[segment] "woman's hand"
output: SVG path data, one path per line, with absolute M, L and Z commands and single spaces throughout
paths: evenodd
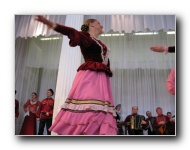
M 151 49 L 151 50 L 155 52 L 163 52 L 167 51 L 168 47 L 164 46 L 154 46 L 149 48 Z
M 37 15 L 35 19 L 36 20 L 48 26 L 48 28 L 54 28 L 56 24 L 47 19 L 43 16 L 41 15 Z

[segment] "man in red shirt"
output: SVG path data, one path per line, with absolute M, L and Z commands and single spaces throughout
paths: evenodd
M 38 135 L 43 135 L 45 124 L 46 126 L 48 136 L 49 134 L 50 136 L 51 132 L 47 130 L 51 127 L 52 123 L 53 110 L 54 106 L 54 99 L 53 101 L 52 97 L 54 94 L 53 90 L 52 89 L 48 89 L 50 90 L 47 90 L 47 98 L 43 100 L 42 99 L 41 105 L 42 106 L 38 108 L 38 111 L 36 115 L 37 116 L 37 120 L 40 120 Z
M 156 110 L 156 111 L 158 115 L 155 119 L 153 125 L 156 130 L 155 135 L 169 135 L 169 131 L 168 131 L 170 126 L 171 126 L 172 119 L 169 118 L 165 115 L 164 115 L 161 107 L 157 107 Z

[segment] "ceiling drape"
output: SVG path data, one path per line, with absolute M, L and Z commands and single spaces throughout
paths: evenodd
M 84 20 L 91 18 L 97 19 L 103 26 L 104 28 L 104 33 L 111 32 L 109 31 L 120 32 L 130 33 L 134 32 L 155 31 L 164 30 L 165 32 L 170 30 L 175 31 L 175 15 L 84 15 Z M 46 29 L 46 26 L 34 20 L 35 19 L 35 15 L 15 15 L 15 37 L 31 37 L 35 36 L 35 37 L 40 35 L 47 36 L 57 34 L 55 31 Z M 46 17 L 52 21 L 57 23 L 64 24 L 65 22 L 66 16 L 70 16 L 68 15 L 45 15 L 45 17 Z

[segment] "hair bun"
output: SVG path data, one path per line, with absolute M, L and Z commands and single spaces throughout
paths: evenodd
M 88 25 L 84 24 L 81 26 L 81 31 L 86 32 L 88 31 L 89 27 Z

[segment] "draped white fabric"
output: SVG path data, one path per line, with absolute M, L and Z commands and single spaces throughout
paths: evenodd
M 173 34 L 166 34 L 166 32 L 161 31 L 157 33 L 159 34 L 153 35 L 135 35 L 132 33 L 125 34 L 124 36 L 101 36 L 100 39 L 104 41 L 107 45 L 107 46 L 111 48 L 111 56 L 110 56 L 112 68 L 121 68 L 126 69 L 145 68 L 170 69 L 174 67 L 175 67 L 175 55 L 171 54 L 157 53 L 150 50 L 151 45 L 152 46 L 159 45 L 171 46 L 175 45 L 175 35 Z
M 61 55 L 59 65 L 59 70 L 58 75 L 56 88 L 56 92 L 54 108 L 53 117 L 53 121 L 57 114 L 61 109 L 61 107 L 65 101 L 67 97 L 73 81 L 76 74 L 76 71 L 79 66 L 81 63 L 81 55 L 80 48 L 78 47 L 70 47 L 68 43 L 69 43 L 69 41 L 68 37 L 64 36 L 63 38 L 63 42 L 61 50 Z M 68 15 L 66 18 L 66 20 L 65 25 L 70 26 L 71 26 L 76 29 L 79 30 L 83 21 L 83 15 Z M 52 133 L 53 135 L 56 133 Z
M 36 38 L 26 38 L 28 39 L 21 38 L 17 38 L 15 44 L 15 90 L 17 90 L 16 99 L 18 99 L 20 104 L 20 108 L 19 110 L 20 114 L 16 125 L 16 134 L 20 134 L 19 133 L 24 117 L 24 115 L 23 106 L 26 101 L 31 98 L 32 91 L 38 93 L 38 98 L 40 101 L 46 98 L 46 91 L 50 88 L 54 89 L 55 91 L 57 77 L 58 67 L 61 48 L 62 41 L 62 37 L 63 36 L 59 35 L 57 40 L 52 40 L 42 41 L 40 36 Z
M 150 49 L 150 47 L 157 44 L 160 45 L 172 46 L 175 45 L 175 35 L 168 35 L 164 32 L 160 31 L 158 35 L 135 35 L 131 33 L 124 36 L 101 36 L 100 38 L 111 50 L 110 54 L 111 68 L 113 72 L 113 76 L 111 79 L 113 94 L 115 102 L 115 105 L 120 104 L 122 105 L 122 111 L 121 116 L 124 121 L 125 117 L 131 113 L 131 108 L 135 105 L 139 107 L 139 113 L 146 116 L 146 111 L 151 111 L 153 115 L 156 115 L 156 107 L 162 107 L 165 115 L 169 110 L 175 115 L 175 97 L 167 92 L 166 87 L 166 81 L 171 69 L 175 67 L 175 54 L 169 53 L 168 54 L 152 52 Z
M 84 15 L 84 20 L 86 20 L 92 18 L 99 20 L 101 24 L 102 24 L 104 28 L 104 32 L 106 33 L 112 30 L 115 32 L 123 32 L 127 33 L 145 31 L 157 31 L 162 30 L 166 31 L 171 30 L 175 30 L 175 15 Z M 15 15 L 15 37 L 30 37 L 42 35 L 47 36 L 55 34 L 57 34 L 55 31 L 46 29 L 46 26 L 34 20 L 35 16 L 36 15 Z M 66 15 L 44 15 L 48 18 L 54 22 L 61 23 L 59 24 L 64 24 L 65 22 Z
M 170 111 L 174 114 L 176 113 L 175 106 L 175 96 L 171 95 L 166 91 L 165 82 L 169 73 L 171 68 L 175 67 L 175 54 L 167 53 L 169 54 L 157 53 L 150 51 L 150 46 L 158 45 L 175 46 L 175 35 L 170 35 L 166 34 L 166 31 L 171 30 L 175 30 L 175 15 L 83 15 L 68 15 L 64 16 L 60 15 L 47 15 L 51 20 L 58 23 L 73 27 L 79 30 L 84 19 L 94 18 L 99 20 L 104 27 L 104 32 L 114 33 L 115 32 L 121 32 L 125 33 L 124 36 L 100 36 L 100 39 L 110 48 L 111 52 L 109 57 L 111 62 L 111 69 L 113 72 L 113 76 L 111 79 L 113 94 L 116 106 L 119 102 L 122 106 L 122 120 L 131 113 L 131 107 L 136 104 L 139 108 L 139 113 L 145 115 L 146 111 L 151 110 L 153 115 L 156 115 L 155 110 L 158 106 L 162 107 L 164 112 Z M 20 103 L 20 115 L 18 119 L 18 127 L 15 128 L 18 135 L 23 119 L 23 111 L 22 107 L 25 101 L 30 98 L 32 92 L 37 92 L 39 95 L 39 101 L 46 97 L 46 92 L 49 87 L 55 90 L 55 97 L 54 118 L 66 98 L 69 91 L 77 69 L 83 59 L 80 53 L 79 47 L 71 48 L 68 44 L 68 38 L 59 34 L 52 30 L 48 30 L 45 26 L 33 20 L 35 16 L 25 16 L 17 15 L 15 18 L 15 34 L 16 38 L 15 47 L 15 88 L 18 92 L 16 96 Z M 154 35 L 135 35 L 132 33 L 140 31 L 158 31 L 158 34 Z M 43 41 L 39 39 L 45 36 L 54 37 L 58 37 L 61 39 Z
M 166 31 L 171 30 L 175 30 L 175 15 L 112 15 L 111 20 L 111 29 L 115 32 L 119 31 L 120 32 L 124 31 L 126 33 L 136 32 L 143 31 L 148 31 L 146 30 L 153 31 L 157 31 L 162 29 L 162 30 Z
M 44 24 L 40 23 L 37 21 L 35 19 L 36 16 L 34 15 L 15 15 L 15 37 L 31 37 L 36 36 L 34 37 L 41 35 L 45 36 L 49 36 L 51 35 L 58 34 L 53 30 L 48 30 L 48 29 Z M 57 22 L 61 24 L 64 24 L 65 22 L 66 15 L 45 15 L 45 17 L 53 21 L 53 22 Z
M 170 69 L 137 69 L 118 69 L 114 70 L 114 77 L 111 79 L 112 83 L 113 97 L 114 95 L 115 104 L 121 104 L 122 106 L 122 119 L 124 120 L 126 116 L 130 114 L 132 106 L 138 106 L 139 110 L 139 113 L 146 116 L 146 111 L 151 111 L 154 116 L 156 115 L 156 111 L 155 111 L 157 107 L 162 107 L 163 109 L 164 114 L 165 114 L 169 111 L 175 114 L 176 110 L 175 109 L 175 96 L 169 94 L 166 90 L 166 81 L 167 77 L 170 72 Z

